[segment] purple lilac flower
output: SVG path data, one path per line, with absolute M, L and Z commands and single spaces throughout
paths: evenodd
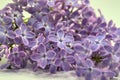
M 32 60 L 37 62 L 37 66 L 43 68 L 41 69 L 45 69 L 45 67 L 49 64 L 49 60 L 55 59 L 54 58 L 56 54 L 56 52 L 52 50 L 46 51 L 46 49 L 45 45 L 41 44 L 37 47 L 36 52 L 35 50 L 31 56 L 31 58 Z
M 69 71 L 72 65 L 70 64 L 74 63 L 75 60 L 73 56 L 71 55 L 67 55 L 67 52 L 65 50 L 61 50 L 58 54 L 60 55 L 56 58 L 55 62 L 55 66 L 56 65 L 62 68 L 63 71 Z
M 54 27 L 53 23 L 48 19 L 50 19 L 49 16 L 46 16 L 42 18 L 41 22 L 35 22 L 33 25 L 35 30 L 38 30 L 44 28 L 46 33 L 50 32 L 53 27 L 54 29 Z
M 25 24 L 22 24 L 19 28 L 15 30 L 15 31 L 17 35 L 16 37 L 20 37 L 21 38 L 24 45 L 29 45 L 29 40 L 27 39 L 32 39 L 36 36 L 35 35 L 33 32 L 29 31 L 29 30 Z
M 11 26 L 12 20 L 7 16 L 3 15 L 4 12 L 1 11 L 0 14 L 1 12 L 0 17 L 0 24 L 1 26 L 5 26 L 5 25 L 9 27 Z
M 60 30 L 59 31 L 58 30 L 56 35 L 52 33 L 48 36 L 48 38 L 50 41 L 57 42 L 58 47 L 62 49 L 64 49 L 68 48 L 67 45 L 68 44 L 72 43 L 73 41 L 74 43 L 74 39 L 71 33 L 69 33 L 65 34 L 64 31 Z M 71 51 L 72 51 L 72 50 L 71 49 Z
M 83 54 L 87 56 L 91 56 L 92 52 L 92 51 L 89 46 L 89 42 L 84 40 L 83 42 L 78 42 L 75 44 L 74 45 L 74 50 L 79 54 Z M 84 44 L 81 44 L 82 43 Z
M 43 34 L 42 34 L 38 35 L 38 37 L 34 40 L 30 41 L 29 47 L 31 47 L 31 51 L 32 50 L 36 49 L 39 45 L 39 44 L 43 44 L 45 41 L 45 36 L 44 38 Z
M 89 36 L 88 39 L 89 39 L 91 43 L 90 42 L 90 47 L 92 51 L 98 51 L 96 50 L 100 49 L 101 46 L 107 45 L 107 42 L 103 39 L 105 39 L 105 35 L 103 34 L 99 34 L 101 35 L 93 36 Z
M 21 51 L 20 51 L 18 46 L 17 45 L 12 48 L 12 52 L 9 52 L 8 56 L 6 57 L 8 57 L 8 61 L 14 66 L 20 68 L 21 68 L 23 63 L 24 63 L 24 60 L 27 54 L 25 53 L 27 52 Z
M 115 72 L 108 70 L 110 69 L 105 68 L 101 70 L 102 75 L 101 73 L 100 77 L 101 75 L 101 80 L 107 80 L 111 78 L 114 78 L 112 77 L 116 75 Z
M 21 13 L 18 11 L 12 11 L 11 19 L 12 17 L 12 19 L 18 26 L 21 25 L 22 21 L 23 23 L 22 17 L 23 17 Z
M 104 46 L 105 51 L 110 54 L 111 54 L 113 61 L 114 62 L 120 62 L 120 57 L 119 59 L 120 55 L 120 42 L 119 41 L 115 43 L 114 46 Z
M 0 43 L 2 44 L 7 43 L 8 38 L 13 39 L 17 36 L 16 35 L 14 31 L 10 30 L 9 29 L 7 26 L 4 26 L 0 25 Z
M 78 76 L 85 76 L 85 80 L 93 80 L 94 77 L 95 79 L 95 77 L 100 75 L 101 74 L 100 70 L 94 67 L 94 64 L 91 60 L 87 59 L 83 64 L 83 66 L 79 66 L 79 64 L 77 70 L 76 71 L 78 72 L 76 72 Z M 80 71 L 80 72 L 79 73 L 79 71 Z

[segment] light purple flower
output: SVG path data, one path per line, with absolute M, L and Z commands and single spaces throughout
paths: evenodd
M 99 34 L 101 35 L 94 36 L 90 36 L 89 35 L 88 40 L 90 40 L 90 47 L 92 51 L 96 51 L 100 49 L 100 47 L 108 44 L 107 41 L 103 40 L 105 39 L 105 35 L 103 34 Z
M 37 66 L 43 68 L 41 69 L 45 69 L 45 67 L 49 64 L 49 60 L 55 59 L 54 58 L 56 54 L 56 52 L 52 50 L 46 51 L 46 49 L 45 45 L 41 44 L 37 47 L 36 52 L 35 50 L 31 56 L 31 58 L 32 60 L 37 62 Z
M 56 35 L 52 33 L 48 36 L 48 39 L 51 41 L 56 42 L 59 48 L 64 49 L 69 51 L 73 51 L 71 50 L 70 49 L 70 48 L 67 47 L 67 43 L 70 47 L 70 43 L 71 45 L 74 41 L 74 38 L 72 34 L 70 33 L 66 33 L 65 35 L 64 31 L 60 30 L 56 32 L 58 33 Z M 69 49 L 69 50 L 68 50 L 68 49 Z
M 75 60 L 73 56 L 71 55 L 67 55 L 66 51 L 65 50 L 61 50 L 58 54 L 59 55 L 56 59 L 55 61 L 55 65 L 62 68 L 63 71 L 69 71 L 71 67 L 71 64 L 75 62 Z
M 85 61 L 82 66 L 80 66 L 78 65 L 76 72 L 77 75 L 80 76 L 84 76 L 85 78 L 85 80 L 92 80 L 97 77 L 101 74 L 100 70 L 94 67 L 94 65 L 93 61 L 92 61 L 89 59 L 85 60 Z M 79 71 L 80 71 L 80 72 L 79 73 Z
M 32 31 L 29 31 L 29 30 L 25 24 L 22 24 L 19 28 L 15 30 L 15 31 L 17 35 L 16 37 L 20 37 L 21 38 L 24 45 L 29 45 L 29 40 L 27 39 L 34 39 L 35 35 Z
M 56 0 L 47 0 L 47 5 L 50 7 L 54 7 L 55 5 Z
M 17 45 L 13 47 L 12 52 L 9 52 L 8 57 L 7 55 L 8 59 L 8 62 L 9 60 L 11 64 L 15 64 L 12 66 L 15 66 L 19 68 L 21 68 L 23 63 L 24 63 L 24 60 L 27 54 L 25 53 L 27 52 L 21 51 L 19 50 L 19 46 Z
M 8 30 L 10 29 L 6 26 L 4 26 L 0 25 L 0 43 L 7 43 L 8 38 L 13 39 L 17 36 L 16 35 L 12 30 Z

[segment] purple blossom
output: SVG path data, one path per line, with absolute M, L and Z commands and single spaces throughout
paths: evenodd
M 79 66 L 78 64 L 78 67 L 76 71 L 78 72 L 76 72 L 78 76 L 85 76 L 85 80 L 93 80 L 94 77 L 95 79 L 95 77 L 100 75 L 101 74 L 100 70 L 94 67 L 94 63 L 90 60 L 85 60 L 85 63 L 84 61 L 83 66 Z M 82 73 L 79 72 L 80 70 L 81 72 Z
M 55 66 L 56 65 L 62 68 L 62 70 L 67 71 L 69 71 L 71 67 L 71 64 L 74 63 L 75 60 L 73 56 L 71 55 L 66 55 L 68 54 L 64 51 L 66 50 L 61 50 L 58 54 L 60 55 L 56 58 L 55 62 Z
M 44 28 L 47 33 L 51 31 L 51 30 L 54 26 L 53 23 L 48 19 L 50 19 L 49 16 L 45 16 L 45 18 L 44 16 L 40 22 L 35 22 L 33 25 L 35 30 L 41 29 Z
M 9 29 L 7 26 L 4 26 L 0 25 L 0 43 L 4 43 L 2 44 L 7 43 L 8 38 L 13 39 L 17 36 L 16 35 L 14 31 L 10 30 Z
M 33 55 L 32 53 L 31 58 L 32 60 L 37 62 L 37 66 L 43 68 L 41 69 L 45 69 L 45 68 L 49 63 L 48 64 L 49 60 L 55 59 L 54 58 L 56 54 L 53 50 L 46 51 L 46 49 L 45 45 L 41 44 L 37 47 L 37 48 L 35 52 L 33 52 Z
M 19 28 L 15 30 L 15 31 L 17 35 L 17 37 L 20 37 L 21 38 L 24 45 L 29 45 L 29 40 L 27 39 L 34 39 L 35 35 L 33 32 L 29 31 L 29 30 L 25 24 L 22 24 Z
M 8 57 L 8 61 L 13 65 L 11 66 L 14 66 L 18 68 L 21 68 L 24 63 L 25 58 L 27 54 L 25 53 L 27 52 L 21 51 L 20 51 L 18 46 L 17 45 L 13 47 L 12 52 L 9 53 L 7 57 Z
M 50 41 L 57 42 L 58 47 L 62 49 L 67 49 L 68 48 L 67 45 L 67 43 L 69 47 L 70 43 L 74 42 L 74 39 L 72 34 L 70 33 L 65 34 L 64 31 L 60 30 L 59 31 L 58 30 L 56 35 L 52 33 L 48 36 L 48 38 Z M 71 51 L 73 50 L 69 50 Z M 72 52 L 70 52 L 70 53 L 71 53 Z
M 42 34 L 38 35 L 38 37 L 34 40 L 30 41 L 29 47 L 31 47 L 31 51 L 32 50 L 36 49 L 39 45 L 39 44 L 43 44 L 45 41 L 45 36 L 44 38 L 43 34 Z
M 100 47 L 108 44 L 107 41 L 103 40 L 105 39 L 105 35 L 101 34 L 100 35 L 94 36 L 89 36 L 88 38 L 90 41 L 90 47 L 92 51 L 96 51 L 100 49 Z
M 104 46 L 104 48 L 106 52 L 111 54 L 113 61 L 113 62 L 117 63 L 115 62 L 120 62 L 120 57 L 119 59 L 120 55 L 120 51 L 119 53 L 120 49 L 120 42 L 119 41 L 115 43 L 114 46 Z

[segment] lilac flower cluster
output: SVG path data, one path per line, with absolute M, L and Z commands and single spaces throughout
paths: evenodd
M 98 80 L 98 78 L 101 80 L 110 80 L 110 79 L 115 77 L 119 75 L 120 69 L 120 28 L 116 27 L 112 20 L 108 21 L 107 23 L 104 17 L 99 10 L 101 16 L 97 17 L 93 9 L 90 5 L 89 0 L 13 0 L 13 3 L 10 3 L 0 11 L 0 61 L 4 58 L 7 60 L 5 64 L 0 65 L 1 70 L 2 69 L 21 69 L 27 67 L 28 65 L 32 67 L 34 72 L 39 70 L 37 69 L 42 69 L 46 71 L 51 71 L 49 72 L 54 73 L 57 71 L 68 71 L 73 70 L 75 71 L 77 76 L 86 78 L 84 79 L 86 80 L 94 80 L 92 79 Z M 29 13 L 30 17 L 26 19 L 24 19 L 24 15 L 23 14 L 24 11 Z

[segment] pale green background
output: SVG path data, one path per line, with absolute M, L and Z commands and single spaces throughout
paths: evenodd
M 38 74 L 33 72 L 28 69 L 26 71 L 26 69 L 24 70 L 20 70 L 19 72 L 15 72 L 7 71 L 6 72 L 0 71 L 0 80 L 67 80 L 65 79 L 74 80 L 80 80 L 82 79 L 78 79 L 75 75 L 71 76 L 73 75 L 71 74 L 75 72 L 58 72 L 57 74 L 51 75 L 49 73 L 45 73 L 41 72 Z M 91 4 L 94 8 L 96 13 L 98 14 L 96 15 L 99 15 L 97 10 L 100 9 L 101 9 L 102 13 L 106 19 L 108 21 L 112 19 L 113 21 L 114 19 L 114 24 L 115 22 L 118 27 L 120 26 L 120 0 L 91 0 Z M 0 0 L 0 9 L 2 9 L 8 2 L 12 2 L 12 0 Z M 118 80 L 120 80 L 119 78 Z

